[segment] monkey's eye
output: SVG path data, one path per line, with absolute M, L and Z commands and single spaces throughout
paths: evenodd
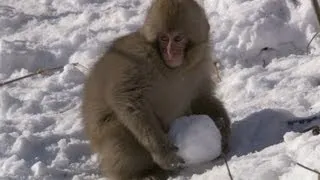
M 159 35 L 159 37 L 160 41 L 164 42 L 168 42 L 169 41 L 169 37 L 165 34 L 163 34 Z
M 183 35 L 178 35 L 174 37 L 174 40 L 175 42 L 179 42 L 183 41 L 184 37 Z

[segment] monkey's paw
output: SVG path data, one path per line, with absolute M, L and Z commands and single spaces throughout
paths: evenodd
M 167 170 L 174 170 L 181 169 L 185 167 L 185 161 L 174 152 L 170 152 L 161 156 L 157 155 L 154 159 L 154 160 L 162 169 Z
M 224 154 L 228 154 L 230 151 L 229 143 L 224 141 L 222 141 L 222 151 Z

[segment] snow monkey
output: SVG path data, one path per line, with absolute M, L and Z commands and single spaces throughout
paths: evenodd
M 194 114 L 206 114 L 213 118 L 221 133 L 224 151 L 228 151 L 228 140 L 230 132 L 230 122 L 227 112 L 222 103 L 213 95 L 214 84 L 211 78 L 212 70 L 212 60 L 210 56 L 209 39 L 209 24 L 204 11 L 194 0 L 154 0 L 149 10 L 144 23 L 137 31 L 115 40 L 110 48 L 97 62 L 89 74 L 84 86 L 84 94 L 82 110 L 84 127 L 93 151 L 99 154 L 102 173 L 113 180 L 146 179 L 165 179 L 173 172 L 177 173 L 184 165 L 184 161 L 176 154 L 177 148 L 170 141 L 167 136 L 170 124 L 178 117 Z

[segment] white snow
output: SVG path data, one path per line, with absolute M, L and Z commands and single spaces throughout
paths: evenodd
M 221 153 L 221 135 L 213 120 L 209 116 L 205 115 L 193 115 L 179 118 L 174 121 L 170 127 L 169 136 L 173 142 L 180 150 L 176 153 L 185 160 L 186 165 L 191 165 L 203 163 L 213 160 L 218 157 Z
M 89 69 L 115 38 L 136 30 L 142 23 L 151 0 L 26 0 L 0 0 L 0 83 L 45 68 L 64 66 L 64 68 L 52 73 L 38 75 L 31 78 L 0 87 L 0 179 L 31 179 L 57 180 L 66 179 L 102 179 L 98 169 L 98 160 L 95 154 L 91 153 L 81 122 L 80 110 L 83 82 L 88 70 L 68 63 L 80 63 Z M 300 0 L 300 4 L 296 8 L 290 0 L 214 0 L 197 0 L 203 5 L 209 18 L 211 27 L 212 49 L 220 62 L 222 82 L 218 84 L 218 96 L 224 101 L 233 122 L 232 126 L 231 151 L 228 156 L 230 169 L 235 180 L 317 180 L 317 175 L 298 166 L 296 161 L 320 172 L 320 136 L 313 136 L 311 132 L 302 133 L 303 128 L 319 123 L 319 119 L 310 124 L 296 124 L 290 127 L 286 121 L 318 114 L 320 110 L 320 39 L 316 38 L 311 44 L 308 55 L 306 48 L 309 41 L 319 28 L 310 0 Z M 220 159 L 195 168 L 175 179 L 209 179 L 230 180 L 225 166 Z

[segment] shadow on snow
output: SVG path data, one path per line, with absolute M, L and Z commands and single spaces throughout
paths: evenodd
M 311 126 L 314 123 L 302 124 L 297 123 L 293 125 L 288 125 L 288 121 L 296 120 L 301 118 L 296 117 L 290 112 L 285 110 L 277 109 L 265 109 L 258 112 L 252 114 L 240 121 L 233 122 L 232 127 L 232 133 L 230 143 L 230 151 L 227 158 L 231 158 L 233 156 L 241 156 L 260 151 L 270 146 L 281 143 L 283 141 L 283 137 L 286 132 L 293 131 L 298 131 L 300 132 L 307 127 Z M 208 163 L 199 165 L 185 169 L 182 173 L 183 176 L 190 176 L 193 174 L 201 174 L 208 170 L 212 169 L 213 166 L 218 165 L 222 165 L 224 162 L 222 158 L 220 158 Z

